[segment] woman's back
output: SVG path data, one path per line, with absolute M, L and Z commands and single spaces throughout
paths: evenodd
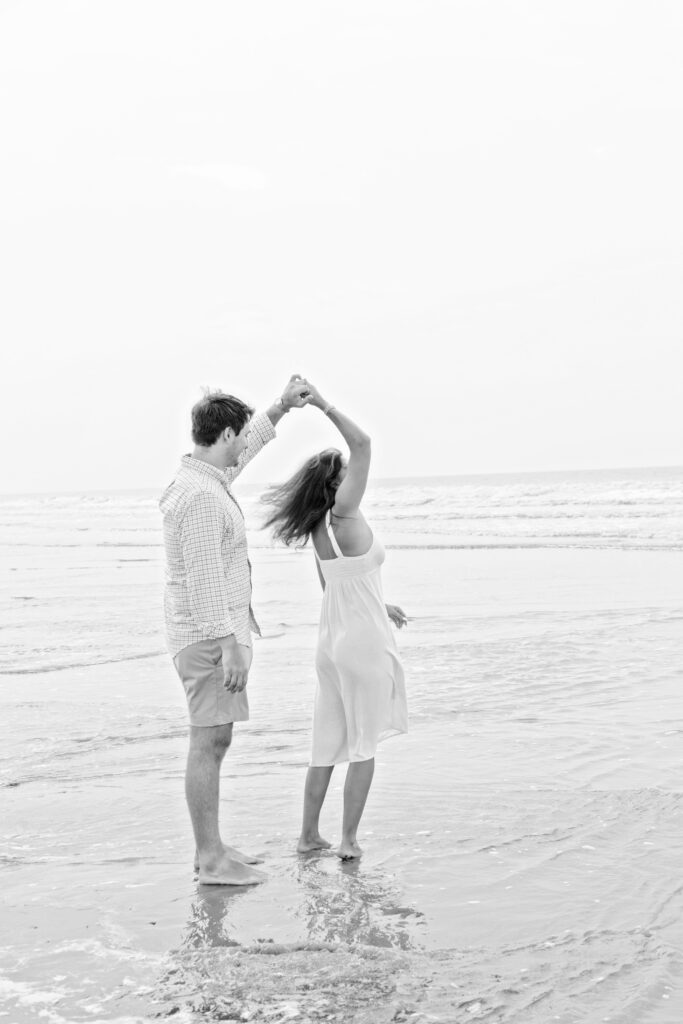
M 359 761 L 373 757 L 377 742 L 386 736 L 406 731 L 407 717 L 404 676 L 383 598 L 380 569 L 385 557 L 384 549 L 363 519 L 348 531 L 347 547 L 359 548 L 363 538 L 365 549 L 349 555 L 342 550 L 333 526 L 324 521 L 315 528 L 314 541 L 316 560 L 324 586 L 316 661 L 318 680 L 313 732 L 313 764 L 333 764 L 342 761 Z
M 336 557 L 355 557 L 363 554 L 370 549 L 373 539 L 373 532 L 359 509 L 351 516 L 342 516 L 335 514 L 334 507 L 316 526 L 311 534 L 315 552 L 320 560 L 330 560 Z M 334 545 L 338 545 L 339 553 Z

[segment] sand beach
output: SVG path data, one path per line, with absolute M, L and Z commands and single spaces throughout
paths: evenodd
M 7 1022 L 261 1021 L 430 1022 L 678 1024 L 683 1017 L 682 758 L 683 471 L 656 474 L 386 483 L 373 489 L 369 514 L 388 547 L 384 592 L 414 617 L 399 639 L 409 685 L 410 733 L 382 744 L 362 833 L 363 861 L 345 865 L 328 853 L 301 858 L 295 853 L 314 684 L 313 656 L 319 597 L 311 553 L 274 550 L 255 529 L 251 532 L 255 601 L 263 628 L 249 685 L 253 719 L 238 730 L 223 772 L 222 815 L 227 841 L 263 856 L 268 882 L 244 891 L 198 886 L 192 872 L 192 841 L 183 795 L 186 724 L 182 691 L 163 647 L 160 606 L 162 571 L 158 520 L 153 495 L 4 498 L 1 504 L 4 623 L 0 686 L 3 739 L 0 761 L 3 908 L 0 944 L 0 1013 Z M 337 838 L 342 776 L 338 774 L 324 812 L 323 834 Z M 245 504 L 250 525 L 257 517 L 256 492 Z

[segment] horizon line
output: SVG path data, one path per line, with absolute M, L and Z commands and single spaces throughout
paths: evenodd
M 570 474 L 589 474 L 667 470 L 676 470 L 683 471 L 683 464 L 660 465 L 608 466 L 590 469 L 586 468 L 539 470 L 478 471 L 474 472 L 421 474 L 398 476 L 371 477 L 369 483 L 379 483 L 427 480 L 445 480 L 517 476 L 522 477 Z M 52 490 L 30 490 L 10 491 L 0 490 L 0 497 L 12 497 L 50 495 L 74 495 L 88 493 L 110 494 L 135 493 L 163 490 L 166 485 L 152 485 L 145 487 L 75 488 Z M 258 480 L 249 482 L 248 487 L 268 486 L 273 480 Z

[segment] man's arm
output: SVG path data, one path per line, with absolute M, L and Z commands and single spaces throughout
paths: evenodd
M 193 621 L 200 630 L 204 639 L 219 639 L 234 634 L 234 625 L 230 611 L 228 588 L 223 565 L 222 545 L 226 523 L 225 513 L 218 496 L 207 492 L 197 492 L 189 502 L 180 525 L 180 537 L 186 576 L 188 595 Z
M 180 529 L 180 535 L 187 582 L 188 594 L 193 620 L 201 631 L 203 639 L 219 639 L 223 652 L 224 687 L 234 693 L 242 691 L 247 684 L 249 665 L 244 653 L 234 634 L 234 627 L 229 605 L 228 587 L 223 567 L 222 544 L 226 522 L 224 511 L 218 498 L 213 494 L 201 492 L 193 497 L 186 510 Z
M 226 470 L 226 479 L 230 484 L 236 478 L 261 449 L 275 437 L 275 427 L 283 417 L 293 408 L 301 408 L 307 404 L 308 384 L 298 375 L 293 375 L 284 390 L 282 396 L 263 413 L 256 414 L 252 420 L 246 448 L 240 455 L 237 465 Z
M 267 413 L 257 413 L 252 419 L 246 447 L 240 455 L 237 464 L 226 469 L 225 474 L 226 480 L 230 483 L 236 478 L 265 445 L 274 439 L 276 435 L 273 422 Z

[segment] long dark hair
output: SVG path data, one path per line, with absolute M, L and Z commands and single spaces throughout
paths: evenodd
M 262 528 L 272 528 L 273 536 L 289 546 L 298 542 L 304 547 L 315 526 L 333 506 L 338 485 L 338 475 L 342 466 L 342 455 L 337 449 L 328 449 L 310 458 L 287 482 L 269 487 L 261 500 L 272 508 Z

